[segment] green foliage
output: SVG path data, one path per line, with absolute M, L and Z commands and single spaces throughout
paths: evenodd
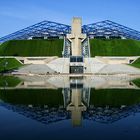
M 8 71 L 11 70 L 19 68 L 21 65 L 22 67 L 22 64 L 14 58 L 0 58 L 0 72 Z
M 62 56 L 63 44 L 63 39 L 56 39 L 52 40 L 13 40 L 6 42 L 1 45 L 0 46 L 0 55 L 2 56 L 6 55 L 4 56 L 60 56 L 58 57 Z
M 90 44 L 91 48 L 90 46 L 91 55 L 92 57 L 97 56 L 140 56 L 140 41 L 125 39 L 127 40 L 117 39 L 92 39 L 90 40 Z

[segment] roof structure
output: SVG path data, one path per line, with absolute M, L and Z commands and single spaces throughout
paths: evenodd
M 43 21 L 41 22 L 36 24 L 28 27 L 19 31 L 13 33 L 8 35 L 1 38 L 0 39 L 0 43 L 10 40 L 25 40 L 30 38 L 31 37 L 37 37 L 48 36 L 46 37 L 55 36 L 63 36 L 70 32 L 71 28 L 69 25 L 62 24 L 54 22 L 48 21 Z
M 85 25 L 83 27 L 83 32 L 85 33 L 89 36 L 113 36 L 111 37 L 115 36 L 117 36 L 115 37 L 119 36 L 130 39 L 139 40 L 140 40 L 140 32 L 130 28 L 117 23 L 113 22 L 109 20 L 104 20 L 106 21 L 103 21 L 91 24 Z
M 19 40 L 28 39 L 31 37 L 44 37 L 65 36 L 69 33 L 71 32 L 71 26 L 59 23 L 48 21 L 43 21 L 41 22 L 36 24 L 8 35 L 1 38 L 0 39 L 0 43 L 2 43 L 9 40 Z M 119 36 L 130 39 L 140 40 L 140 32 L 135 30 L 119 24 L 108 20 L 104 20 L 106 21 L 97 22 L 92 24 L 84 25 L 82 27 L 82 32 L 87 34 L 89 38 L 90 37 L 103 36 L 109 37 L 112 36 Z

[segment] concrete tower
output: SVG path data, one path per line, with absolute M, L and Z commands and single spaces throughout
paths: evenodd
M 82 54 L 82 50 L 81 45 L 82 39 L 83 41 L 86 37 L 86 34 L 82 34 L 82 20 L 83 19 L 79 18 L 74 17 L 72 21 L 72 29 L 71 34 L 68 34 L 67 37 L 69 39 L 71 43 L 72 56 L 81 56 Z

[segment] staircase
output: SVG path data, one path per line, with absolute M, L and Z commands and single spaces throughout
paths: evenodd
M 71 42 L 67 39 L 64 38 L 64 42 L 63 51 L 63 57 L 65 58 L 69 58 L 71 54 Z
M 87 58 L 90 57 L 90 47 L 89 38 L 86 38 L 82 43 L 82 51 L 83 57 Z
M 87 58 L 90 57 L 90 47 L 89 38 L 86 38 L 82 43 L 82 47 L 81 45 L 82 49 L 82 53 L 83 57 Z M 69 58 L 71 55 L 71 42 L 67 39 L 65 37 L 64 41 L 63 52 L 63 57 L 65 58 Z

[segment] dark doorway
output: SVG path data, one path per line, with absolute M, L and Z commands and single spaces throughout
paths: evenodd
M 83 73 L 83 66 L 70 66 L 70 73 L 80 74 Z

